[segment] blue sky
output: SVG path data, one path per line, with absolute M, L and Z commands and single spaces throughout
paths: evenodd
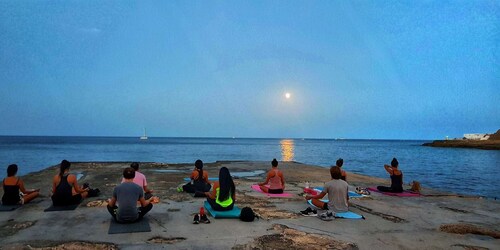
M 139 136 L 145 126 L 150 136 L 341 138 L 435 139 L 446 136 L 459 137 L 465 133 L 495 132 L 500 126 L 500 1 L 379 1 L 139 1 L 0 1 L 0 135 L 50 135 Z M 283 97 L 286 92 L 292 93 L 290 100 Z

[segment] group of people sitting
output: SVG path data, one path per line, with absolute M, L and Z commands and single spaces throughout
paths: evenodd
M 118 222 L 129 223 L 139 220 L 152 209 L 154 202 L 158 202 L 158 197 L 152 196 L 153 190 L 148 188 L 146 178 L 139 170 L 139 163 L 132 163 L 130 167 L 124 168 L 122 183 L 114 188 L 112 197 L 108 202 L 107 208 L 112 217 Z M 236 189 L 231 175 L 227 167 L 222 167 L 219 171 L 218 181 L 211 183 L 208 177 L 208 172 L 203 170 L 203 164 L 202 160 L 197 160 L 190 176 L 190 182 L 178 187 L 178 191 L 192 193 L 199 197 L 205 197 L 214 211 L 225 211 L 232 210 L 234 206 Z M 345 171 L 341 169 L 343 164 L 343 159 L 338 159 L 335 166 L 330 167 L 331 180 L 326 182 L 321 192 L 315 195 L 306 195 L 305 199 L 310 200 L 314 207 L 336 213 L 348 211 L 348 192 L 347 175 Z M 64 159 L 60 165 L 60 173 L 54 177 L 52 183 L 52 200 L 54 206 L 62 206 L 78 204 L 85 198 L 99 195 L 99 189 L 92 189 L 86 184 L 79 186 L 76 176 L 69 173 L 71 163 Z M 24 204 L 39 196 L 39 189 L 26 190 L 22 180 L 16 176 L 18 169 L 17 165 L 13 164 L 7 167 L 7 176 L 3 181 L 4 193 L 2 199 L 2 205 L 9 205 Z M 285 189 L 285 179 L 282 171 L 278 169 L 278 161 L 274 159 L 263 183 L 257 183 L 263 192 L 273 194 L 282 194 Z M 384 165 L 385 170 L 391 175 L 391 187 L 377 186 L 378 190 L 385 192 L 402 192 L 403 174 L 398 168 L 398 160 L 394 157 L 390 165 Z M 316 215 L 317 211 L 309 206 L 302 214 L 307 215 Z M 328 202 L 320 201 L 328 194 Z M 138 201 L 141 207 L 136 207 Z

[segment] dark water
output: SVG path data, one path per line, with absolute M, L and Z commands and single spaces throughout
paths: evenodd
M 273 157 L 282 160 L 290 160 L 327 167 L 335 163 L 336 158 L 344 158 L 344 170 L 379 177 L 389 178 L 382 166 L 391 162 L 392 157 L 397 157 L 406 183 L 416 179 L 425 186 L 458 193 L 500 198 L 498 181 L 500 177 L 499 171 L 500 163 L 500 151 L 492 151 L 472 149 L 435 148 L 419 146 L 425 141 L 365 140 L 261 139 L 203 138 L 150 138 L 145 141 L 130 137 L 0 137 L 0 177 L 4 178 L 8 164 L 15 163 L 19 165 L 21 175 L 40 170 L 58 163 L 63 159 L 71 161 L 142 161 L 176 163 L 188 163 L 200 159 L 206 162 L 223 160 L 271 161 Z

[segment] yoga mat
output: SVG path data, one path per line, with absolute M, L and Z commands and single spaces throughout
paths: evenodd
M 54 206 L 52 205 L 48 208 L 44 210 L 44 212 L 61 211 L 65 211 L 74 210 L 81 204 L 73 204 L 75 205 L 61 206 Z
M 119 223 L 112 219 L 111 220 L 108 232 L 108 234 L 119 234 L 126 233 L 147 232 L 151 232 L 149 221 L 146 217 L 143 217 L 142 219 L 136 222 L 132 223 Z
M 23 205 L 0 205 L 0 212 L 12 211 L 17 209 L 18 208 L 22 206 Z
M 349 198 L 361 198 L 367 196 L 367 195 L 358 194 L 358 193 L 352 191 L 348 191 L 348 194 Z M 318 191 L 319 194 L 323 189 L 323 187 L 315 187 L 314 190 Z
M 263 192 L 260 188 L 259 185 L 255 184 L 251 186 L 252 189 L 256 191 L 264 194 L 268 196 L 269 197 L 289 197 L 293 196 L 293 194 L 285 192 L 281 194 L 272 194 Z
M 398 193 L 384 192 L 379 191 L 376 187 L 368 187 L 367 189 L 370 191 L 380 193 L 386 195 L 392 196 L 405 197 L 416 197 L 421 196 L 421 194 L 407 191 L 403 191 L 402 193 Z
M 218 178 L 216 177 L 209 177 L 208 180 L 211 181 L 218 181 Z M 189 182 L 191 181 L 191 179 L 187 177 L 188 178 L 184 178 L 184 181 Z
M 206 201 L 205 200 L 204 205 L 205 209 L 210 213 L 212 217 L 217 218 L 239 218 L 241 211 L 242 210 L 235 205 L 234 205 L 233 209 L 229 211 L 217 211 L 213 210 L 210 204 Z
M 363 216 L 350 211 L 346 211 L 348 212 L 336 213 L 335 214 L 335 218 L 353 219 L 365 219 Z M 312 202 L 312 200 L 308 200 L 308 204 L 317 209 L 322 210 L 322 209 L 316 207 Z M 321 200 L 321 201 L 326 203 L 329 201 L 327 200 Z

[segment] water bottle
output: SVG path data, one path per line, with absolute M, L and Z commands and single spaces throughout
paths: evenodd
M 306 181 L 305 186 L 306 189 L 309 189 L 310 187 L 310 185 L 308 181 Z
M 200 217 L 204 215 L 205 214 L 204 207 L 200 207 Z

